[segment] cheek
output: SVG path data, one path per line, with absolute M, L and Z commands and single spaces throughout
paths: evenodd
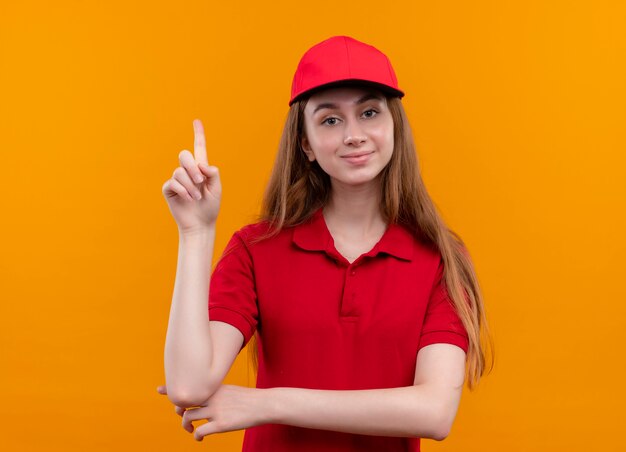
M 393 150 L 394 144 L 394 134 L 392 125 L 385 124 L 382 125 L 374 131 L 372 136 L 374 137 L 381 148 L 385 151 L 389 151 Z
M 315 133 L 309 138 L 309 142 L 314 153 L 317 155 L 330 152 L 337 148 L 338 144 L 341 144 L 340 134 L 329 130 Z

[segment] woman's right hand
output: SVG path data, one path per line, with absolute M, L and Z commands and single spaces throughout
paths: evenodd
M 214 166 L 209 166 L 206 152 L 204 131 L 201 121 L 197 119 L 193 121 L 194 127 L 194 156 L 188 150 L 184 150 L 179 153 L 180 166 L 175 169 L 171 178 L 164 183 L 162 191 L 181 234 L 192 233 L 214 227 L 219 210 L 221 197 L 221 184 L 218 169 Z

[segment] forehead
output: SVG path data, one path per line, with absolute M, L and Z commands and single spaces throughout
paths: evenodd
M 365 102 L 365 101 L 373 98 L 377 98 L 384 102 L 386 97 L 379 91 L 371 88 L 351 87 L 335 87 L 320 91 L 312 95 L 306 103 L 305 111 L 312 113 L 321 107 L 332 108 L 339 108 L 343 105 L 347 106 Z

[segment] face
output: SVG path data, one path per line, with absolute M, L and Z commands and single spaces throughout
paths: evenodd
M 317 161 L 320 166 L 330 177 L 333 184 L 359 185 L 377 183 L 379 174 L 391 159 L 394 147 L 393 130 L 393 120 L 384 95 L 378 91 L 353 87 L 341 87 L 324 90 L 311 96 L 306 104 L 304 112 L 305 120 L 305 136 L 302 140 L 302 147 L 309 161 Z

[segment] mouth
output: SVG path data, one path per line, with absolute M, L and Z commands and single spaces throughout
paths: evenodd
M 355 152 L 341 156 L 341 158 L 345 158 L 348 159 L 361 157 L 367 155 L 371 154 L 375 151 L 358 151 L 360 152 Z
M 367 162 L 374 151 L 358 151 L 360 152 L 355 152 L 345 155 L 341 156 L 341 158 L 348 162 L 352 164 L 362 164 Z

